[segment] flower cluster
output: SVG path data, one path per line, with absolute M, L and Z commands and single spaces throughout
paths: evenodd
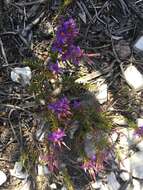
M 53 103 L 49 104 L 48 108 L 56 114 L 59 120 L 63 120 L 68 118 L 68 117 L 72 115 L 70 107 L 70 101 L 65 97 L 62 98 Z
M 75 64 L 78 64 L 80 59 L 82 55 L 82 52 L 79 46 L 75 46 L 74 44 L 74 40 L 75 38 L 78 34 L 78 29 L 77 29 L 75 21 L 71 18 L 70 19 L 62 23 L 61 24 L 58 28 L 56 33 L 56 37 L 52 45 L 52 52 L 56 52 L 60 54 L 61 56 L 62 61 L 66 61 L 68 60 Z
M 85 172 L 89 174 L 92 179 L 95 180 L 96 178 L 96 173 L 97 175 L 100 171 L 104 170 L 104 163 L 108 163 L 109 153 L 110 155 L 110 150 L 108 151 L 109 150 L 104 150 L 100 152 L 99 152 L 95 155 L 94 155 L 89 159 L 84 161 L 82 166 L 82 170 L 83 168 Z
M 81 166 L 83 170 L 87 173 L 89 173 L 90 177 L 95 180 L 96 178 L 96 172 L 97 174 L 96 165 L 96 160 L 95 159 L 91 159 L 89 160 L 85 160 L 82 166 Z
M 63 141 L 63 137 L 67 136 L 66 135 L 64 131 L 65 130 L 62 130 L 59 128 L 50 134 L 48 139 L 56 145 L 57 143 L 61 148 L 61 144 L 65 143 Z
M 59 51 L 57 52 L 62 53 L 63 49 L 66 45 L 71 45 L 73 43 L 74 39 L 78 34 L 78 30 L 76 26 L 75 22 L 71 17 L 70 19 L 62 23 L 61 24 L 57 29 L 55 41 L 54 42 L 52 48 L 53 51 Z

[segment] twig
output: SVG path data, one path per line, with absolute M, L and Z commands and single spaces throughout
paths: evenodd
M 10 126 L 16 140 L 17 140 L 18 144 L 20 144 L 19 140 L 17 136 L 13 126 L 11 122 L 11 115 L 14 110 L 15 112 L 15 109 L 11 109 L 8 115 L 8 118 Z
M 38 0 L 36 1 L 32 2 L 34 1 L 30 2 L 26 2 L 20 3 L 14 3 L 18 6 L 29 6 L 33 5 L 40 4 L 48 2 L 48 0 Z
M 86 13 L 90 21 L 92 20 L 92 18 L 88 10 L 82 1 L 80 2 L 78 1 L 76 2 L 79 8 L 81 9 L 82 13 Z
M 0 45 L 2 54 L 5 61 L 5 64 L 2 66 L 8 66 L 8 62 L 4 48 L 3 43 L 1 37 L 0 40 Z
M 138 8 L 135 3 L 130 0 L 124 0 L 133 13 L 135 13 L 138 18 L 142 21 L 143 21 L 143 16 L 141 12 Z
M 0 151 L 1 152 L 5 150 L 9 145 L 15 141 L 15 139 L 13 139 L 9 141 Z

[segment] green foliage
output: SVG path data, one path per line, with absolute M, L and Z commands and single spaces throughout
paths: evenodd
M 36 161 L 37 159 L 38 151 L 34 150 L 36 149 L 30 148 L 30 150 L 25 149 L 21 154 L 20 159 L 20 163 L 21 161 L 22 165 L 24 168 L 26 170 L 30 173 L 32 174 L 33 173 L 33 169 Z
M 65 183 L 68 190 L 74 190 L 73 184 L 68 173 L 67 169 L 64 169 L 62 173 L 64 180 Z
M 28 66 L 33 70 L 38 69 L 38 70 L 43 67 L 43 61 L 42 61 L 38 59 L 34 58 L 35 59 L 24 59 L 23 62 L 24 65 Z
M 82 94 L 85 90 L 84 85 L 73 82 L 76 80 L 76 76 L 72 76 L 64 75 L 62 77 L 62 85 L 64 88 L 62 90 L 63 93 L 65 93 L 71 97 L 69 98 L 82 96 Z
M 136 129 L 138 128 L 137 124 L 132 120 L 131 119 L 127 119 L 127 121 L 129 128 Z
M 45 120 L 47 120 L 49 124 L 51 129 L 57 129 L 59 127 L 59 123 L 56 116 L 49 111 L 47 111 L 45 115 Z
M 45 68 L 42 61 L 30 59 L 26 59 L 28 60 L 24 60 L 24 64 L 27 66 L 28 66 L 33 70 L 33 74 L 30 86 L 28 88 L 29 92 L 35 96 L 36 101 L 39 101 L 41 99 L 48 99 L 48 97 L 52 89 L 52 85 L 50 84 L 49 79 L 53 78 L 52 77 L 52 74 L 49 72 L 47 68 Z

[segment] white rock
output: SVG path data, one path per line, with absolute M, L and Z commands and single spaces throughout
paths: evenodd
M 133 179 L 133 186 L 132 190 L 143 190 L 143 186 L 142 183 L 141 183 L 137 180 Z
M 104 83 L 97 86 L 97 88 L 98 90 L 96 94 L 95 95 L 100 104 L 102 104 L 106 102 L 108 98 L 108 88 L 107 84 Z
M 39 163 L 38 168 L 38 175 L 42 175 L 42 176 L 50 174 L 50 171 L 49 171 L 47 166 L 41 165 Z
M 143 51 L 143 36 L 141 36 L 136 42 L 134 45 L 134 49 L 139 51 Z
M 123 148 L 128 149 L 130 145 L 134 144 L 135 141 L 134 130 L 130 128 L 123 128 L 118 131 L 120 134 L 120 139 L 119 146 L 122 146 Z
M 68 189 L 64 186 L 60 189 L 62 190 L 66 190 Z
M 4 183 L 6 182 L 7 178 L 6 174 L 2 171 L 0 169 L 0 186 Z
M 52 183 L 50 186 L 51 189 L 57 189 L 57 187 L 55 183 Z
M 137 91 L 143 89 L 143 75 L 139 72 L 135 66 L 131 65 L 129 66 L 128 66 L 126 70 L 123 72 L 125 73 L 123 73 L 127 83 L 135 90 Z
M 117 180 L 115 175 L 112 171 L 111 174 L 107 175 L 107 179 L 108 181 L 107 185 L 108 185 L 110 190 L 115 190 L 119 189 L 120 185 Z
M 132 171 L 132 175 L 135 177 L 143 179 L 143 171 L 142 173 L 143 169 L 143 163 L 142 165 L 143 159 L 143 152 L 136 152 L 133 156 L 132 155 L 130 159 L 131 161 Z
M 141 141 L 141 142 L 137 144 L 137 146 L 139 149 L 139 150 L 143 152 L 143 141 Z
M 137 121 L 137 125 L 138 127 L 142 127 L 143 125 L 143 118 L 138 118 Z
M 24 179 L 28 177 L 29 176 L 27 172 L 23 172 L 22 169 L 23 168 L 21 162 L 16 162 L 14 168 L 15 169 L 10 169 L 10 173 L 11 175 L 21 179 Z
M 128 172 L 122 172 L 120 175 L 120 177 L 123 179 L 121 180 L 128 181 L 130 178 L 130 176 Z
M 118 137 L 118 134 L 115 132 L 111 134 L 111 142 L 115 143 Z
M 132 155 L 132 156 L 123 160 L 122 159 L 121 169 L 127 170 L 128 172 L 132 174 L 132 176 L 142 179 L 143 179 L 143 171 L 142 173 L 143 169 L 143 163 L 142 165 L 143 156 L 143 152 L 136 152 L 136 153 Z
M 11 72 L 11 79 L 15 82 L 25 84 L 23 85 L 30 84 L 31 76 L 31 71 L 30 67 L 26 67 L 20 68 L 21 67 L 18 67 L 14 68 Z

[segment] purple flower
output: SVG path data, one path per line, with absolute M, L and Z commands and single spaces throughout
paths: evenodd
M 82 166 L 82 170 L 83 168 L 85 172 L 89 173 L 89 174 L 91 177 L 92 178 L 95 180 L 96 174 L 104 169 L 104 162 L 107 162 L 108 156 L 108 155 L 110 151 L 106 152 L 106 150 L 102 150 L 104 151 L 98 152 L 98 154 L 92 156 L 89 160 L 85 160 Z
M 58 143 L 59 145 L 59 142 L 63 141 L 63 137 L 67 136 L 66 135 L 64 131 L 59 128 L 57 130 L 51 133 L 51 136 L 50 134 L 48 139 L 54 143 Z
M 95 160 L 85 160 L 82 166 L 81 166 L 83 170 L 87 173 L 89 173 L 90 177 L 94 179 L 95 181 L 97 171 L 96 170 L 96 164 Z
M 59 74 L 62 73 L 62 68 L 59 67 L 59 64 L 57 60 L 56 63 L 54 63 L 50 64 L 49 69 L 51 71 L 55 74 Z
M 61 53 L 63 52 L 65 48 L 73 43 L 74 39 L 77 35 L 78 33 L 78 29 L 77 29 L 75 21 L 71 18 L 70 19 L 62 23 L 61 24 L 58 28 L 56 33 L 56 37 L 52 45 L 52 51 L 54 52 L 58 51 L 57 52 Z
M 143 137 L 143 126 L 142 126 L 140 127 L 139 127 L 136 129 L 134 134 L 140 137 Z
M 58 145 L 61 149 L 61 145 L 63 145 L 69 149 L 71 149 L 64 143 L 63 139 L 66 135 L 63 129 L 62 131 L 59 127 L 58 129 L 51 133 L 48 138 L 50 141 L 54 143 L 54 145 Z
M 57 102 L 52 103 L 47 107 L 54 112 L 57 116 L 59 120 L 63 120 L 67 118 L 72 115 L 71 113 L 70 104 L 69 100 L 65 97 L 61 98 L 62 99 L 55 101 Z
M 70 19 L 62 23 L 61 26 L 59 26 L 56 33 L 56 37 L 57 41 L 61 44 L 68 44 L 72 42 L 73 42 L 74 38 L 76 37 L 78 33 L 78 29 L 77 29 L 75 21 L 71 18 Z
M 72 63 L 77 64 L 78 64 L 80 59 L 82 56 L 82 52 L 79 46 L 78 46 L 73 45 L 69 46 L 67 50 L 62 54 L 62 59 L 63 61 L 70 60 Z

